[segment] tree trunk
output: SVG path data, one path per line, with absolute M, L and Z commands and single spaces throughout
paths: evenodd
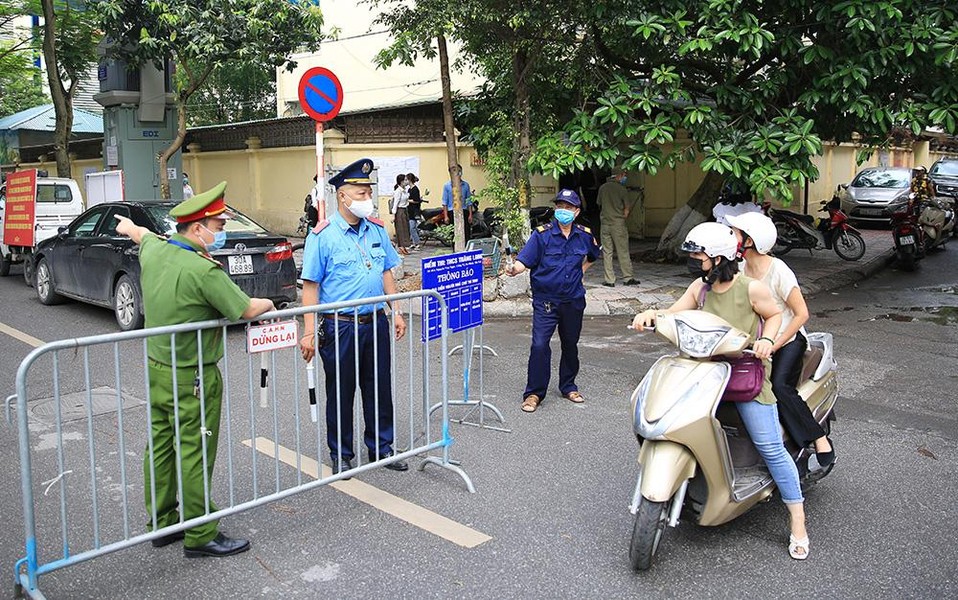
M 705 178 L 685 206 L 681 207 L 672 217 L 661 237 L 655 252 L 658 257 L 670 260 L 675 260 L 685 257 L 680 248 L 691 228 L 712 218 L 712 208 L 717 204 L 720 193 L 725 180 L 724 176 L 711 171 L 706 173 Z
M 185 139 L 186 131 L 186 99 L 177 98 L 177 116 L 178 120 L 177 133 L 170 145 L 159 156 L 159 171 L 160 191 L 162 199 L 171 199 L 171 190 L 169 180 L 167 174 L 167 165 L 169 160 L 181 147 Z
M 72 172 L 69 155 L 69 139 L 71 134 L 73 121 L 72 104 L 72 95 L 65 88 L 60 78 L 55 46 L 56 35 L 55 16 L 53 0 L 42 0 L 42 9 L 44 18 L 42 47 L 46 68 L 49 86 L 55 109 L 56 122 L 54 136 L 54 145 L 57 168 L 57 176 L 68 178 L 72 177 Z
M 531 233 L 529 222 L 529 210 L 531 203 L 530 187 L 528 173 L 528 162 L 531 152 L 531 136 L 529 91 L 527 76 L 531 63 L 529 54 L 526 48 L 518 46 L 513 53 L 513 81 L 515 93 L 514 127 L 515 139 L 513 155 L 512 176 L 518 191 L 518 207 L 524 223 L 523 232 L 523 239 L 527 239 Z
M 449 69 L 449 61 L 446 40 L 443 35 L 439 35 L 437 39 L 440 61 L 444 128 L 445 132 L 449 169 L 453 200 L 453 208 L 451 216 L 454 220 L 454 250 L 459 253 L 465 249 L 465 227 L 469 225 L 463 222 L 463 202 L 461 188 L 461 175 L 458 169 L 458 161 Z

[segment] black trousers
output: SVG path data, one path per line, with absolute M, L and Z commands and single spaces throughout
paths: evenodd
M 771 378 L 772 388 L 778 403 L 779 419 L 793 441 L 800 447 L 808 446 L 815 440 L 825 435 L 824 430 L 815 419 L 807 405 L 796 390 L 802 370 L 803 357 L 807 346 L 807 340 L 800 331 L 794 340 L 783 346 L 773 355 Z

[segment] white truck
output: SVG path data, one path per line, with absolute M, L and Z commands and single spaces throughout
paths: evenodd
M 76 181 L 67 178 L 37 177 L 35 170 L 32 176 L 23 171 L 8 174 L 7 181 L 0 186 L 0 276 L 8 276 L 12 264 L 23 263 L 24 278 L 28 285 L 32 285 L 32 249 L 42 241 L 56 235 L 61 227 L 67 225 L 85 210 L 82 194 Z

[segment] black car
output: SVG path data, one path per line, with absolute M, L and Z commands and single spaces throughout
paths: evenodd
M 935 185 L 936 195 L 939 197 L 946 197 L 951 198 L 953 202 L 958 199 L 958 158 L 941 158 L 934 163 L 929 171 L 929 177 Z
M 131 239 L 117 234 L 115 214 L 122 215 L 158 234 L 166 236 L 175 232 L 176 221 L 168 215 L 176 202 L 144 202 L 102 203 L 88 210 L 79 216 L 56 236 L 40 243 L 34 254 L 35 289 L 40 302 L 47 305 L 58 303 L 66 297 L 97 305 L 113 308 L 121 330 L 137 329 L 144 325 L 138 247 Z M 274 235 L 231 207 L 232 218 L 226 222 L 227 241 L 224 248 L 212 253 L 237 285 L 250 296 L 269 298 L 276 304 L 295 301 L 297 296 L 296 273 L 291 246 L 285 237 Z

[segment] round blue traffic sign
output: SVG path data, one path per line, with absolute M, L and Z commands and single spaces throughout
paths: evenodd
M 338 114 L 342 106 L 344 96 L 342 86 L 336 75 L 326 68 L 320 67 L 315 67 L 306 71 L 300 80 L 298 89 L 300 105 L 304 111 L 313 119 L 320 122 L 331 120 Z

